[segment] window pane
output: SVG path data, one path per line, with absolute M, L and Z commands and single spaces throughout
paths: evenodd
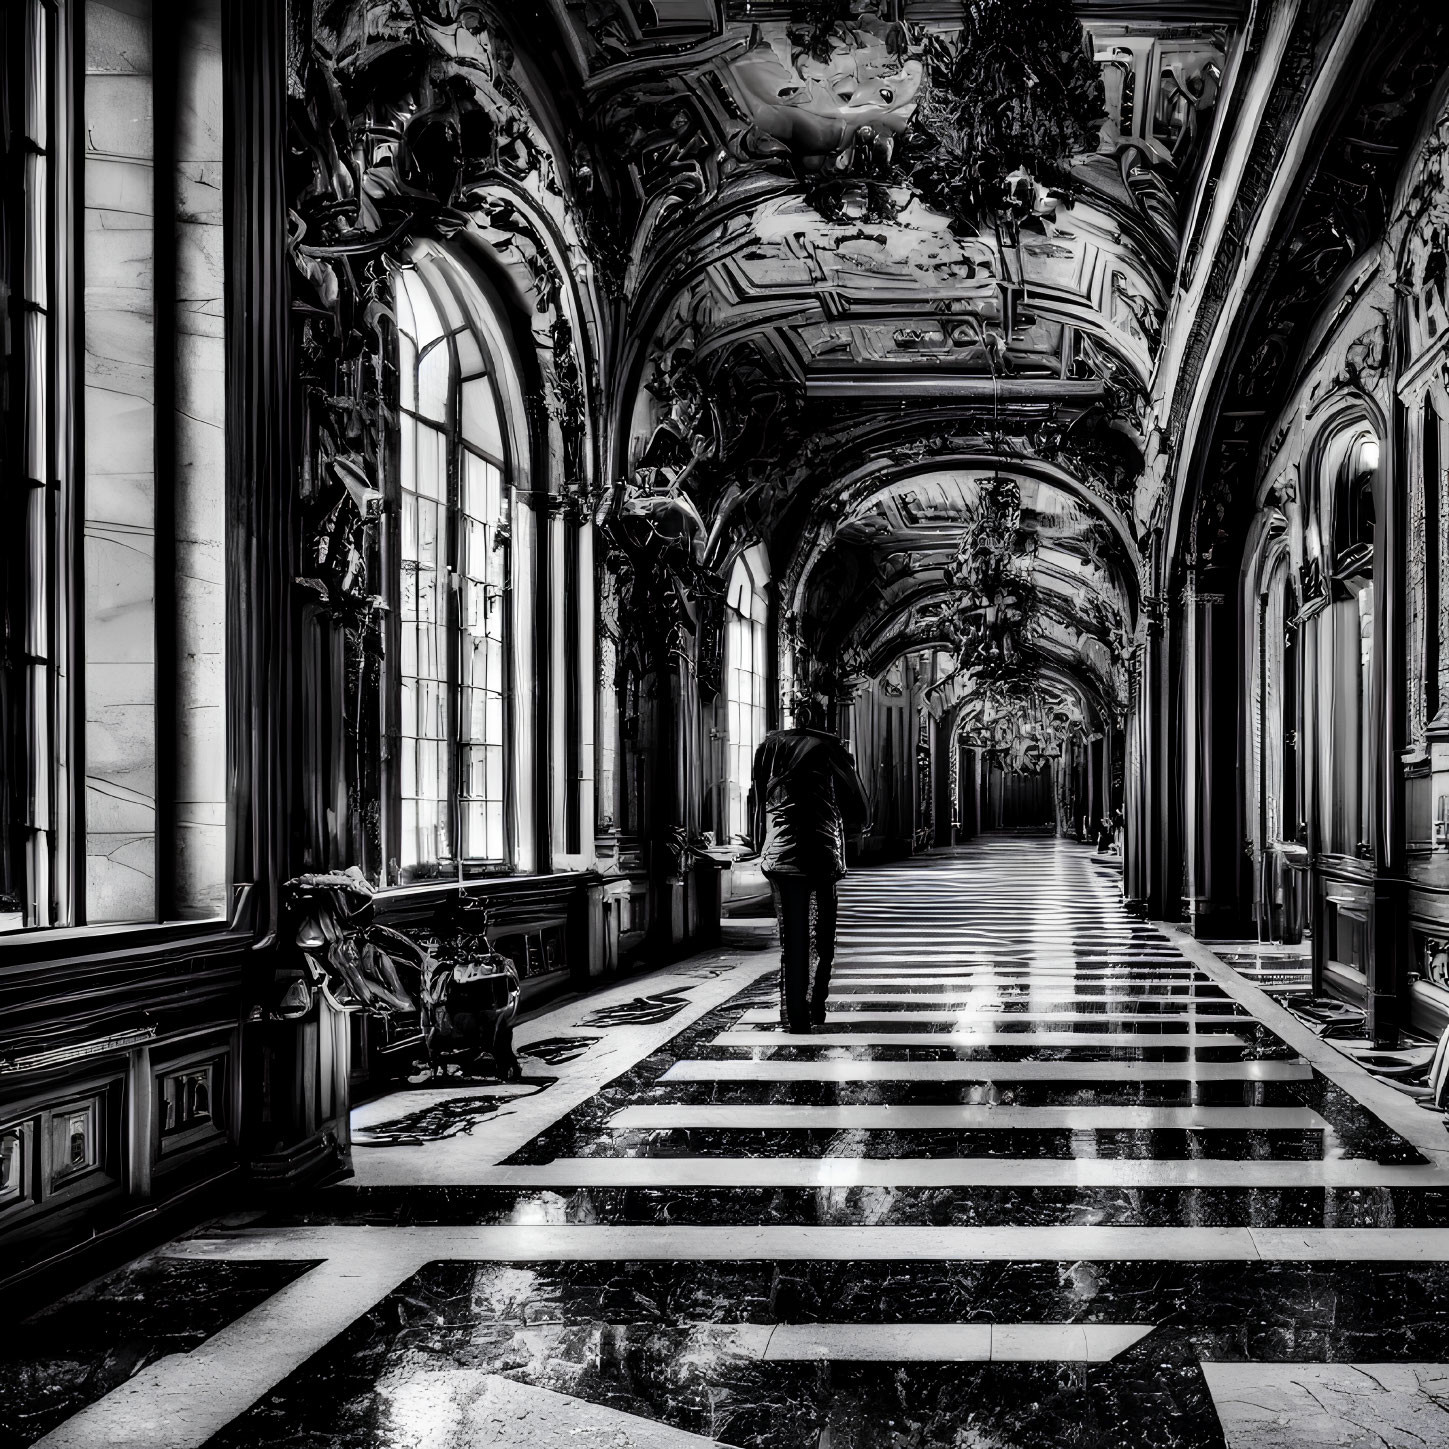
M 399 358 L 398 373 L 400 406 L 410 411 L 417 411 L 417 355 L 415 346 L 404 333 L 399 339 Z
M 425 284 L 443 322 L 444 330 L 448 332 L 456 332 L 463 328 L 465 321 L 462 309 L 449 282 L 433 273 Z
M 471 331 L 465 330 L 457 334 L 456 341 L 460 379 L 468 379 L 482 372 L 484 366 L 482 352 L 478 342 Z
M 419 495 L 432 500 L 445 500 L 447 495 L 446 453 L 443 435 L 433 427 L 419 423 L 416 427 L 415 468 L 414 484 Z
M 49 78 L 47 66 L 48 32 L 48 15 L 42 0 L 28 0 L 28 11 L 26 28 L 27 48 L 24 65 L 26 84 L 25 134 L 36 146 L 44 148 L 49 146 L 48 122 Z
M 505 797 L 505 692 L 503 630 L 504 614 L 504 552 L 493 544 L 501 503 L 501 476 L 494 465 L 466 451 L 462 458 L 460 545 L 461 626 L 463 630 L 461 664 L 465 703 L 461 769 L 465 806 L 479 826 L 471 835 L 467 846 L 470 858 L 493 861 L 503 860 L 502 820 Z
M 747 805 L 754 753 L 764 736 L 764 705 L 766 649 L 763 596 L 741 560 L 731 577 L 731 604 L 726 613 L 726 663 L 724 713 L 728 746 L 725 752 L 726 774 L 726 830 L 728 839 L 748 832 Z
M 397 324 L 400 334 L 408 339 L 412 345 L 412 356 L 416 355 L 417 324 L 411 305 L 407 287 L 397 284 L 394 288 L 395 311 Z
M 503 460 L 504 453 L 497 408 L 491 383 L 485 376 L 462 384 L 462 403 L 460 423 L 462 434 L 466 441 L 497 460 Z
M 448 827 L 451 794 L 447 768 L 449 735 L 446 565 L 447 531 L 445 448 L 443 437 L 434 427 L 404 418 L 401 422 L 402 489 L 400 494 L 399 663 L 401 692 L 399 789 L 402 811 L 399 864 L 406 879 L 435 876 L 452 853 Z
M 49 360 L 49 334 L 48 321 L 44 314 L 31 312 L 25 318 L 26 350 L 26 387 L 27 471 L 29 479 L 39 482 L 48 480 L 50 473 L 48 454 L 48 391 L 46 383 Z
M 446 422 L 451 374 L 451 355 L 446 342 L 438 342 L 421 355 L 417 370 L 417 386 L 418 390 L 417 411 L 424 416 L 439 422 Z
M 44 154 L 26 155 L 24 165 L 25 187 L 25 208 L 27 217 L 25 288 L 25 296 L 38 307 L 48 306 L 47 270 L 49 263 L 48 228 L 48 159 Z
M 420 351 L 444 334 L 428 292 L 415 272 L 402 273 L 402 279 L 413 320 L 412 336 Z

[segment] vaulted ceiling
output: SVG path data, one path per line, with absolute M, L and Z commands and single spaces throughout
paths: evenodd
M 620 317 L 615 467 L 633 469 L 686 393 L 704 399 L 691 424 L 701 439 L 687 488 L 707 525 L 737 546 L 764 539 L 788 607 L 873 673 L 904 649 L 936 642 L 949 560 L 981 477 L 1007 472 L 1022 484 L 1022 553 L 1042 596 L 1047 647 L 1100 699 L 1111 695 L 1109 642 L 1134 628 L 1139 604 L 1140 477 L 1147 394 L 1178 262 L 1179 222 L 1209 130 L 1238 6 L 1079 5 L 1085 59 L 1049 55 L 1044 90 L 1085 73 L 1096 92 L 1093 121 L 1051 177 L 1013 172 L 985 200 L 962 185 L 960 137 L 951 134 L 970 86 L 960 0 L 863 0 L 797 6 L 737 0 L 638 0 L 570 9 L 590 71 L 587 105 L 601 145 L 593 204 L 615 240 L 612 284 Z M 993 56 L 1002 74 L 1037 75 L 1042 56 Z

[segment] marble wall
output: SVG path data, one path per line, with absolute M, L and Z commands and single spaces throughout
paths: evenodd
M 223 128 L 223 81 L 220 0 L 192 0 L 184 19 L 177 93 L 175 195 L 175 394 L 173 398 L 175 478 L 175 737 L 179 745 L 175 778 L 174 913 L 185 918 L 211 918 L 224 912 L 226 883 L 225 574 L 225 380 Z
M 86 913 L 92 923 L 220 916 L 225 894 L 225 524 L 222 78 L 219 0 L 200 0 L 169 12 L 176 70 L 153 64 L 151 0 L 97 0 L 85 8 L 85 573 Z M 175 330 L 161 337 L 165 394 L 158 397 L 158 284 Z M 157 176 L 155 100 L 163 98 L 170 153 Z M 170 900 L 158 899 L 158 870 L 163 863 L 173 884 Z M 157 277 L 158 237 L 168 274 Z M 158 753 L 170 749 L 166 770 L 158 773 Z M 158 550 L 158 527 L 175 531 Z
M 86 865 L 85 910 L 91 922 L 146 921 L 156 911 L 157 777 L 156 761 L 155 226 L 153 75 L 149 0 L 94 0 L 85 8 L 84 155 L 84 679 Z

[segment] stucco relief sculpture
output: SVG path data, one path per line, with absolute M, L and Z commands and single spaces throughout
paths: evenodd
M 697 604 L 723 594 L 723 583 L 705 561 L 711 532 L 695 498 L 703 480 L 695 477 L 719 456 L 719 416 L 712 402 L 706 397 L 693 370 L 689 349 L 680 347 L 658 367 L 651 389 L 659 403 L 659 417 L 630 474 L 617 480 L 600 501 L 595 517 L 610 546 L 607 562 L 620 583 L 621 667 L 632 659 L 640 672 L 658 683 L 674 657 L 688 658 L 684 639 L 696 631 Z
M 909 53 L 904 27 L 869 16 L 806 27 L 756 27 L 749 49 L 731 68 L 756 127 L 784 145 L 807 175 L 885 168 L 891 162 L 895 144 L 913 116 L 923 77 L 922 62 Z

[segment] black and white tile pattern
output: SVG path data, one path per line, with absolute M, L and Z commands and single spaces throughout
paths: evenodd
M 1330 1402 L 1353 1403 L 1357 1369 L 1386 1364 L 1373 1422 L 1449 1444 L 1449 1417 L 1432 1397 L 1449 1357 L 1449 1133 L 1333 1056 L 1244 978 L 1124 912 L 1090 854 L 1064 843 L 1007 839 L 852 876 L 843 887 L 838 965 L 826 1028 L 805 1039 L 779 1031 L 769 955 L 727 952 L 649 978 L 648 994 L 681 1003 L 666 1021 L 629 1011 L 638 983 L 552 1013 L 520 1032 L 520 1047 L 566 1038 L 576 1050 L 515 1090 L 430 1087 L 359 1111 L 358 1179 L 243 1230 L 208 1229 L 165 1250 L 186 1265 L 318 1264 L 189 1353 L 158 1359 L 41 1439 L 45 1445 L 306 1446 L 601 1445 L 658 1449 L 717 1443 L 744 1449 L 990 1449 L 1338 1442 L 1284 1437 L 1295 1394 L 1259 1390 L 1284 1365 L 1311 1365 Z M 385 1133 L 388 1121 L 456 1123 L 474 1113 L 470 1131 Z

